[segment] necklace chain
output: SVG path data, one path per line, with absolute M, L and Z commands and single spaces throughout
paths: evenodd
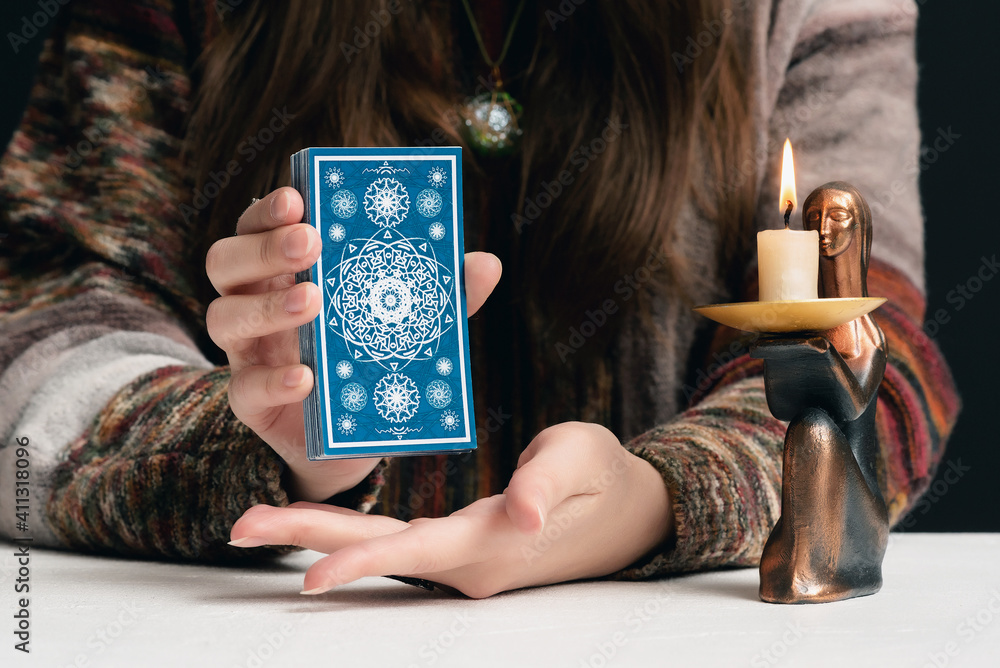
M 500 74 L 500 66 L 509 51 L 515 30 L 527 0 L 520 0 L 505 38 L 500 55 L 496 60 L 490 58 L 468 0 L 462 0 L 483 59 L 490 68 L 493 79 L 493 90 L 478 95 L 464 104 L 462 114 L 463 118 L 462 131 L 470 145 L 480 154 L 498 156 L 508 154 L 515 150 L 523 133 L 518 122 L 522 112 L 522 106 L 504 90 Z
M 494 61 L 488 54 L 487 50 L 468 0 L 462 0 L 463 4 L 471 25 L 473 33 L 484 60 L 491 69 L 498 70 L 500 65 L 506 57 L 513 38 L 514 32 L 526 3 L 526 0 L 521 0 L 516 10 L 510 27 L 507 32 L 501 52 L 498 58 Z

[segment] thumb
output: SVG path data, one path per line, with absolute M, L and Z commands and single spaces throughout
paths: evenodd
M 502 265 L 499 259 L 494 254 L 483 252 L 470 252 L 465 255 L 465 270 L 467 313 L 470 317 L 476 313 L 490 295 L 500 279 L 502 271 Z
M 548 428 L 539 434 L 521 455 L 518 465 L 505 492 L 507 513 L 514 526 L 526 534 L 537 534 L 541 531 L 551 510 L 571 496 L 592 491 L 589 484 L 590 473 L 588 462 L 594 459 L 588 456 L 590 450 L 586 446 L 592 437 L 584 425 L 564 424 Z

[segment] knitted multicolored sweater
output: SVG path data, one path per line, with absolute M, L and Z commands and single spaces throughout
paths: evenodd
M 209 0 L 94 1 L 66 6 L 44 51 L 26 113 L 0 165 L 0 535 L 20 536 L 13 506 L 18 439 L 29 444 L 31 495 L 30 533 L 37 544 L 126 554 L 208 559 L 245 555 L 225 545 L 231 525 L 251 504 L 287 504 L 280 459 L 228 410 L 228 372 L 203 351 L 205 306 L 196 299 L 191 270 L 204 260 L 188 255 L 199 232 L 179 212 L 192 193 L 180 159 L 182 129 L 193 95 L 190 67 L 216 30 L 215 3 Z M 922 221 L 915 165 L 920 146 L 915 109 L 914 15 L 887 0 L 774 0 L 744 10 L 754 36 L 749 66 L 758 84 L 751 104 L 759 145 L 745 172 L 759 177 L 759 228 L 777 225 L 771 164 L 785 135 L 797 142 L 799 184 L 809 188 L 843 177 L 869 195 L 877 226 L 868 291 L 890 299 L 875 315 L 889 342 L 890 362 L 878 398 L 878 435 L 882 456 L 878 476 L 894 521 L 900 518 L 930 483 L 959 409 L 955 388 L 939 351 L 924 333 Z M 655 465 L 671 493 L 677 540 L 615 576 L 625 578 L 756 563 L 779 510 L 783 425 L 767 412 L 760 363 L 747 357 L 739 333 L 697 319 L 684 304 L 662 304 L 660 337 L 623 327 L 613 366 L 596 399 L 565 401 L 566 416 L 609 424 L 632 452 Z M 332 502 L 403 517 L 439 515 L 502 490 L 534 426 L 521 416 L 525 397 L 491 403 L 476 397 L 480 450 L 468 456 L 407 458 L 381 464 L 365 482 Z M 683 249 L 708 276 L 716 242 L 695 206 L 687 206 L 681 224 Z M 694 302 L 756 298 L 751 284 L 742 295 L 726 295 L 707 285 Z

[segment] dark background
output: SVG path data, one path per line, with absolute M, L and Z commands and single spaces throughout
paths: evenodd
M 1000 481 L 1000 439 L 993 418 L 1000 418 L 996 387 L 1000 374 L 997 345 L 997 310 L 1000 275 L 977 285 L 976 279 L 984 260 L 1000 253 L 1000 219 L 994 207 L 1000 181 L 1000 134 L 993 123 L 999 122 L 1000 46 L 994 28 L 1000 24 L 1000 3 L 982 1 L 957 3 L 940 0 L 921 0 L 917 55 L 921 66 L 920 111 L 927 150 L 941 129 L 959 135 L 953 146 L 938 155 L 927 151 L 920 183 L 926 215 L 926 234 L 929 320 L 943 308 L 943 318 L 925 328 L 942 348 L 954 374 L 965 405 L 932 490 L 903 524 L 907 531 L 1000 531 Z M 2 93 L 0 105 L 0 145 L 5 146 L 20 116 L 43 36 L 35 36 L 15 54 L 6 34 L 20 31 L 23 16 L 38 12 L 37 0 L 4 0 L 0 9 Z M 959 299 L 959 284 L 975 290 L 970 299 Z M 898 0 L 903 9 L 914 3 Z M 942 476 L 950 469 L 949 481 Z

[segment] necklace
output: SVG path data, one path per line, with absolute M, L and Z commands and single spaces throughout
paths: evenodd
M 467 141 L 480 154 L 497 156 L 509 154 L 515 149 L 522 133 L 518 123 L 523 110 L 521 105 L 503 89 L 503 84 L 500 74 L 500 66 L 507 54 L 526 0 L 520 0 L 499 56 L 495 61 L 489 56 L 468 0 L 462 0 L 476 40 L 484 60 L 491 69 L 491 76 L 494 83 L 493 90 L 477 95 L 462 106 L 463 132 Z

